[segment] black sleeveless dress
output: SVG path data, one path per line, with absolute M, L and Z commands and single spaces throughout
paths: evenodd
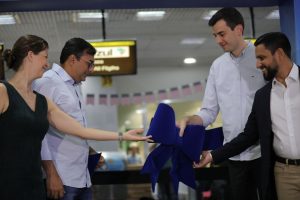
M 42 140 L 48 129 L 49 125 L 47 118 L 47 110 L 48 110 L 46 98 L 40 94 L 35 92 L 36 94 L 36 99 L 35 112 L 30 108 L 14 87 L 7 82 L 1 82 L 6 86 L 9 99 L 9 104 L 8 108 L 4 113 L 0 114 L 0 200 L 41 200 L 46 199 L 45 189 L 44 188 L 41 169 L 41 160 L 40 153 Z

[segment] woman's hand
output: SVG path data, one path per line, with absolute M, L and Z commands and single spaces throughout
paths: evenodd
M 144 129 L 132 129 L 134 130 L 130 130 L 124 133 L 123 138 L 123 140 L 134 141 L 142 141 L 153 142 L 153 140 L 149 139 L 153 137 L 151 136 L 141 136 L 140 133 L 141 135 L 144 131 Z

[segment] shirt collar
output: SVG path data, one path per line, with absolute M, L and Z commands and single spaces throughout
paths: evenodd
M 229 54 L 232 59 L 237 59 L 242 57 L 245 53 L 248 48 L 249 50 L 249 48 L 252 44 L 252 43 L 248 41 L 244 41 L 248 44 L 246 46 L 242 51 L 240 55 L 241 56 L 236 57 L 230 52 Z
M 299 71 L 298 66 L 294 63 L 292 68 L 290 72 L 288 77 L 289 77 L 294 80 L 296 81 L 299 80 Z
M 52 68 L 53 71 L 60 76 L 63 81 L 69 83 L 73 85 L 79 85 L 82 83 L 80 82 L 81 83 L 76 83 L 72 77 L 59 65 L 55 63 L 53 63 Z
M 299 81 L 299 69 L 297 68 L 299 68 L 294 62 L 291 70 L 289 74 L 286 79 L 286 80 L 289 79 L 293 80 L 294 81 Z M 278 82 L 275 77 L 273 80 L 273 85 L 276 85 Z

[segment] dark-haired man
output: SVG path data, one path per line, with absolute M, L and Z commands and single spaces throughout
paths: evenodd
M 219 112 L 222 113 L 224 138 L 224 143 L 230 142 L 234 138 L 243 130 L 251 110 L 252 105 L 255 92 L 265 84 L 262 75 L 259 70 L 255 68 L 255 56 L 253 44 L 244 40 L 243 36 L 244 28 L 244 21 L 242 16 L 238 10 L 234 8 L 222 8 L 209 19 L 209 24 L 212 28 L 212 33 L 217 44 L 223 49 L 225 53 L 217 58 L 213 63 L 210 69 L 202 105 L 200 112 L 181 121 L 180 126 L 181 130 L 180 133 L 182 136 L 186 124 L 198 124 L 208 126 L 214 122 Z M 240 154 L 230 158 L 227 162 L 229 171 L 231 194 L 231 200 L 257 200 L 259 191 L 258 186 L 258 172 L 260 164 L 260 148 L 258 144 L 254 144 Z
M 45 170 L 47 178 L 47 192 L 48 196 L 55 199 L 70 200 L 92 200 L 91 183 L 89 172 L 87 166 L 89 151 L 89 146 L 86 140 L 75 136 L 67 135 L 58 131 L 54 127 L 50 127 L 43 142 L 42 151 L 43 166 Z M 89 43 L 83 39 L 79 38 L 72 38 L 65 43 L 60 56 L 60 65 L 54 63 L 51 69 L 44 73 L 43 77 L 33 84 L 34 91 L 35 90 L 51 99 L 62 110 L 86 127 L 87 124 L 84 104 L 80 88 L 80 83 L 85 80 L 87 75 L 94 69 L 94 56 L 96 52 L 95 48 Z
M 209 153 L 199 165 L 200 167 L 212 161 L 217 162 L 237 154 L 255 143 L 260 142 L 262 158 L 261 162 L 262 166 L 260 172 L 257 172 L 261 175 L 262 197 L 263 200 L 277 200 L 276 193 L 279 200 L 293 200 L 300 199 L 300 133 L 299 135 L 300 126 L 300 69 L 291 59 L 291 46 L 289 40 L 283 33 L 277 32 L 273 32 L 262 35 L 258 38 L 255 43 L 256 48 L 257 68 L 261 69 L 266 80 L 270 81 L 267 85 L 257 91 L 254 100 L 253 107 L 244 131 L 231 141 L 221 148 Z

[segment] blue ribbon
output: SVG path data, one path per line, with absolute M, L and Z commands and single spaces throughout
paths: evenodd
M 176 127 L 174 110 L 169 105 L 160 103 L 151 122 L 147 135 L 152 135 L 152 139 L 157 143 L 161 144 L 153 150 L 148 156 L 141 172 L 142 173 L 149 173 L 151 178 L 152 190 L 154 191 L 156 182 L 157 182 L 160 170 L 164 167 L 165 164 L 171 157 L 172 161 L 172 165 L 170 173 L 173 183 L 174 191 L 178 191 L 179 181 L 195 189 L 196 187 L 194 170 L 192 166 L 194 161 L 199 163 L 202 150 L 214 149 L 222 145 L 223 139 L 223 134 L 221 128 L 209 130 L 210 134 L 205 134 L 205 129 L 203 126 L 195 125 L 188 125 L 184 131 L 184 137 L 179 137 L 179 128 Z
M 96 167 L 100 159 L 101 155 L 100 153 L 95 153 L 97 154 L 93 154 L 89 155 L 88 160 L 88 168 L 90 176 L 91 176 L 91 178 L 94 173 Z

